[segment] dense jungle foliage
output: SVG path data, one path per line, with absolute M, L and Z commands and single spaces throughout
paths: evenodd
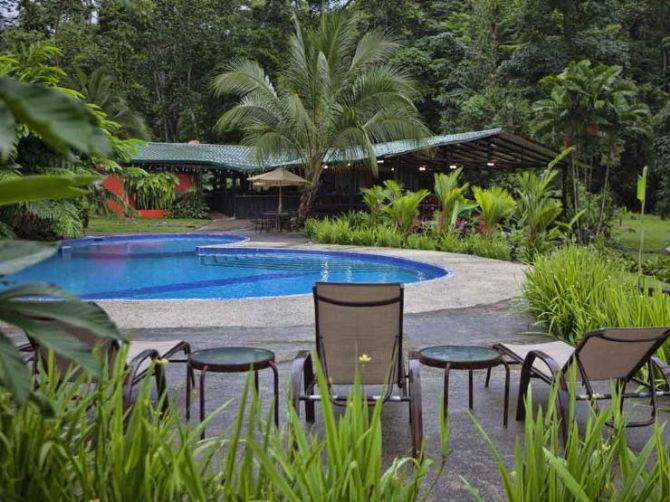
M 652 191 L 648 205 L 666 213 L 670 207 L 670 4 L 662 0 L 510 0 L 415 1 L 355 0 L 324 2 L 320 0 L 24 0 L 3 0 L 0 45 L 5 53 L 27 54 L 31 44 L 52 44 L 60 50 L 51 63 L 64 69 L 71 87 L 102 108 L 110 120 L 120 123 L 118 136 L 169 141 L 238 142 L 240 131 L 217 132 L 214 126 L 221 113 L 235 105 L 235 95 L 215 96 L 211 90 L 212 79 L 238 58 L 256 60 L 274 82 L 289 55 L 287 49 L 294 11 L 302 24 L 317 26 L 320 11 L 345 9 L 356 13 L 361 34 L 378 27 L 396 38 L 402 46 L 392 57 L 418 82 L 416 106 L 428 127 L 438 134 L 500 126 L 559 147 L 576 143 L 580 159 L 606 167 L 587 181 L 595 193 L 609 176 L 615 202 L 634 207 L 635 180 L 643 165 L 649 164 Z M 572 67 L 591 83 L 600 74 L 600 85 L 631 99 L 624 113 L 618 109 L 616 118 L 585 114 L 565 101 L 570 95 L 552 91 L 565 68 L 582 61 L 592 62 Z M 542 115 L 566 118 L 563 123 L 547 124 Z M 597 100 L 602 89 L 592 87 L 586 90 Z M 571 127 L 570 120 L 579 122 L 581 131 Z M 578 78 L 569 83 L 582 85 Z

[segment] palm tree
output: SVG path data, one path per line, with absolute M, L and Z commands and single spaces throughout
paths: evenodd
M 80 69 L 76 69 L 76 78 L 71 79 L 71 84 L 81 92 L 86 102 L 96 105 L 106 114 L 106 119 L 115 122 L 120 126 L 114 133 L 121 138 L 131 138 L 147 140 L 150 136 L 149 130 L 142 115 L 131 109 L 123 96 L 118 93 L 118 88 L 109 74 L 105 72 L 105 68 L 98 68 L 88 75 Z
M 299 224 L 304 221 L 313 205 L 324 163 L 333 162 L 345 156 L 360 158 L 376 173 L 377 165 L 373 145 L 377 142 L 401 139 L 418 140 L 428 133 L 412 102 L 414 84 L 405 71 L 389 62 L 398 45 L 379 31 L 371 31 L 358 38 L 355 19 L 346 12 L 328 12 L 321 15 L 318 31 L 302 26 L 294 17 L 295 32 L 290 39 L 287 65 L 275 86 L 258 63 L 247 60 L 237 60 L 213 81 L 212 88 L 217 95 L 233 93 L 240 97 L 240 102 L 221 116 L 217 124 L 218 130 L 241 129 L 245 142 L 256 147 L 259 161 L 299 161 L 309 182 L 304 188 L 301 197 L 298 218 Z

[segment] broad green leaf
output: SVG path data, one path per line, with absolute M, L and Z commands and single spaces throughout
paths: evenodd
M 643 169 L 642 175 L 638 176 L 637 185 L 637 199 L 644 205 L 646 198 L 647 176 L 647 165 Z
M 0 292 L 0 319 L 4 313 L 10 312 L 21 316 L 42 319 L 49 321 L 56 321 L 74 327 L 86 330 L 100 337 L 122 339 L 116 326 L 102 309 L 94 303 L 82 302 L 63 289 L 44 283 L 31 283 Z M 48 301 L 36 300 L 34 299 L 47 297 L 55 299 Z
M 70 330 L 81 329 L 101 338 L 121 338 L 117 328 L 104 311 L 97 305 L 80 301 L 59 288 L 46 284 L 36 283 L 17 287 L 0 293 L 0 321 L 19 328 L 35 339 L 38 343 L 71 360 L 83 368 L 97 375 L 101 368 L 100 361 L 93 355 L 91 348 L 72 335 Z M 39 300 L 40 297 L 56 298 L 58 300 Z
M 25 124 L 53 148 L 62 153 L 67 153 L 69 148 L 73 148 L 82 153 L 106 155 L 111 153 L 110 145 L 102 129 L 95 124 L 95 119 L 84 103 L 75 99 L 56 89 L 22 82 L 6 77 L 0 77 L 0 98 L 13 115 L 16 121 Z
M 12 274 L 17 272 L 25 268 L 48 258 L 58 250 L 58 245 L 55 243 L 50 243 L 30 241 L 16 241 L 4 240 L 0 242 L 0 276 Z
M 16 402 L 20 404 L 26 401 L 29 397 L 32 386 L 31 375 L 28 367 L 18 351 L 6 337 L 0 334 L 0 385 L 9 391 Z
M 16 138 L 15 121 L 13 116 L 9 110 L 1 100 L 0 103 L 0 158 L 5 159 L 12 150 Z
M 81 196 L 88 193 L 80 187 L 85 186 L 99 179 L 98 175 L 86 174 L 84 175 L 36 175 L 10 178 L 0 181 L 0 206 L 39 200 L 49 200 Z

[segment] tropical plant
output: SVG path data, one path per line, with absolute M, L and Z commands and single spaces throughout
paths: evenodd
M 0 321 L 28 332 L 41 344 L 73 360 L 90 371 L 100 372 L 100 365 L 86 346 L 66 332 L 67 327 L 84 328 L 101 337 L 119 338 L 119 334 L 111 320 L 97 309 L 54 286 L 39 283 L 20 285 L 0 292 Z M 55 90 L 2 77 L 0 81 L 0 102 L 3 106 L 0 116 L 0 156 L 5 159 L 14 148 L 17 127 L 39 134 L 48 145 L 61 152 L 68 152 L 72 149 L 89 154 L 95 154 L 109 147 L 104 135 L 94 124 L 91 116 L 83 104 Z M 0 206 L 9 206 L 22 203 L 75 197 L 86 194 L 84 187 L 99 177 L 88 174 L 84 175 L 65 174 L 59 175 L 12 176 L 0 180 Z M 33 390 L 28 367 L 5 333 L 0 330 L 0 386 L 6 388 L 17 403 L 22 403 L 29 399 L 44 403 Z M 12 274 L 50 256 L 58 250 L 54 245 L 28 241 L 3 241 L 0 247 L 0 277 Z M 35 301 L 35 298 L 48 298 L 59 301 Z
M 48 103 L 39 103 L 40 111 L 49 112 L 51 120 L 39 115 L 34 117 L 40 124 L 33 128 L 9 128 L 4 132 L 13 132 L 6 138 L 13 145 L 0 160 L 8 168 L 5 172 L 17 175 L 70 173 L 75 175 L 119 169 L 117 160 L 129 157 L 138 141 L 120 139 L 113 134 L 118 128 L 118 124 L 108 119 L 106 115 L 98 106 L 85 103 L 83 95 L 77 91 L 63 86 L 61 82 L 67 75 L 54 61 L 62 54 L 60 50 L 48 44 L 41 43 L 27 46 L 19 45 L 15 50 L 0 57 L 0 75 L 20 79 L 9 86 L 37 84 L 32 92 L 49 93 L 42 96 L 32 96 L 36 100 L 52 100 Z M 2 210 L 0 216 L 5 226 L 11 228 L 15 235 L 32 238 L 54 239 L 79 235 L 92 209 L 102 207 L 100 200 L 106 194 L 112 199 L 114 195 L 99 185 L 91 186 L 81 200 L 43 200 L 38 203 L 26 202 Z M 72 109 L 73 100 L 85 118 L 80 127 L 65 110 Z M 60 144 L 56 130 L 64 136 L 68 136 L 72 146 L 67 148 Z M 59 115 L 59 106 L 63 107 Z
M 78 68 L 74 71 L 76 78 L 71 79 L 71 85 L 80 92 L 86 101 L 97 106 L 106 114 L 107 119 L 120 125 L 115 133 L 120 137 L 127 138 L 149 139 L 149 132 L 143 117 L 131 109 L 123 96 L 119 92 L 119 87 L 115 84 L 111 75 L 103 68 L 98 68 L 89 74 Z
M 397 229 L 402 235 L 407 236 L 412 232 L 415 222 L 419 215 L 419 206 L 422 200 L 426 198 L 431 193 L 426 190 L 420 190 L 416 192 L 407 191 L 401 196 L 393 200 L 388 206 L 384 208 L 384 211 L 394 223 Z
M 608 191 L 609 168 L 619 163 L 622 150 L 622 137 L 628 133 L 649 134 L 649 111 L 647 107 L 637 102 L 638 89 L 634 83 L 621 78 L 622 66 L 593 65 L 587 60 L 570 63 L 561 74 L 547 76 L 542 81 L 550 96 L 536 102 L 533 107 L 536 117 L 531 126 L 533 131 L 554 143 L 566 147 L 575 146 L 577 159 L 571 155 L 572 203 L 576 214 L 583 208 L 579 197 L 578 182 L 583 183 L 588 192 L 593 189 L 593 169 L 598 157 L 602 155 L 605 168 L 602 196 Z M 595 232 L 600 233 L 606 212 L 606 199 L 600 201 Z M 589 237 L 581 231 L 579 222 L 578 237 L 583 243 Z
M 507 190 L 497 186 L 493 186 L 487 189 L 483 189 L 479 187 L 473 187 L 473 196 L 479 207 L 480 214 L 483 225 L 483 233 L 485 237 L 490 238 L 493 236 L 500 222 L 511 215 L 515 207 L 515 201 Z
M 551 189 L 551 184 L 558 173 L 554 170 L 546 170 L 540 176 L 527 170 L 515 176 L 516 186 L 516 205 L 515 212 L 517 221 L 525 234 L 525 247 L 530 255 L 544 251 L 544 245 L 550 228 L 562 211 L 562 204 L 556 192 Z
M 371 218 L 374 223 L 379 222 L 384 214 L 384 207 L 386 207 L 387 199 L 387 193 L 381 185 L 375 185 L 370 188 L 363 191 L 363 201 L 369 212 L 370 212 Z
M 644 218 L 646 202 L 647 180 L 647 167 L 645 166 L 640 176 L 638 176 L 636 196 L 641 205 L 640 210 L 640 240 L 638 252 L 638 275 L 640 281 L 642 278 L 642 256 L 644 248 Z
M 151 402 L 151 379 L 145 379 L 130 411 L 123 407 L 124 358 L 122 352 L 108 378 L 100 380 L 91 393 L 91 378 L 83 375 L 67 386 L 59 385 L 62 377 L 47 365 L 39 382 L 41 392 L 53 405 L 58 420 L 48 420 L 29 405 L 13 406 L 0 389 L 0 412 L 4 418 L 0 434 L 0 496 L 4 500 L 380 500 L 415 501 L 431 492 L 423 484 L 434 463 L 425 457 L 400 456 L 384 468 L 382 453 L 381 400 L 370 411 L 360 384 L 355 384 L 341 413 L 326 398 L 320 416 L 324 425 L 323 434 L 305 428 L 290 401 L 283 428 L 279 429 L 264 415 L 259 397 L 253 390 L 253 375 L 248 375 L 234 423 L 217 436 L 201 440 L 201 433 L 228 405 L 222 406 L 197 426 L 184 425 L 175 402 Z M 329 390 L 323 372 L 317 368 L 317 384 L 324 396 Z M 446 430 L 442 450 L 446 455 Z
M 301 163 L 308 183 L 303 189 L 297 220 L 302 225 L 308 214 L 316 196 L 323 165 L 345 156 L 358 155 L 375 174 L 377 166 L 373 145 L 378 142 L 401 139 L 420 140 L 427 132 L 412 102 L 414 84 L 402 69 L 389 62 L 398 45 L 379 31 L 371 31 L 358 38 L 355 18 L 345 10 L 321 13 L 318 31 L 307 27 L 294 20 L 295 32 L 289 41 L 288 60 L 276 87 L 258 63 L 240 59 L 229 65 L 226 72 L 216 77 L 212 85 L 216 95 L 235 94 L 242 96 L 240 102 L 222 115 L 217 124 L 220 131 L 238 127 L 243 131 L 246 143 L 256 146 L 260 163 L 271 158 Z
M 190 190 L 177 193 L 170 214 L 171 217 L 176 218 L 190 218 L 201 219 L 208 218 L 209 214 L 209 209 L 201 193 L 195 188 Z
M 523 290 L 527 310 L 547 333 L 573 344 L 577 343 L 586 332 L 605 326 L 658 327 L 670 325 L 670 295 L 663 294 L 658 282 L 652 295 L 641 292 L 635 274 L 628 272 L 625 263 L 611 254 L 593 247 L 565 246 L 548 255 L 537 257 L 533 267 L 526 272 Z M 668 361 L 670 356 L 667 347 L 658 352 L 664 360 Z
M 621 389 L 612 388 L 613 398 L 606 408 L 590 407 L 583 433 L 575 417 L 575 397 L 577 393 L 574 370 L 568 381 L 568 392 L 560 390 L 557 381 L 552 386 L 545 411 L 541 408 L 535 413 L 529 392 L 527 399 L 523 441 L 517 438 L 513 464 L 509 467 L 492 440 L 472 414 L 473 421 L 487 443 L 497 462 L 502 484 L 507 500 L 514 502 L 577 500 L 664 501 L 670 497 L 670 476 L 668 469 L 670 446 L 664 437 L 663 426 L 656 423 L 652 435 L 638 453 L 628 445 L 626 423 L 621 410 Z M 569 412 L 567 427 L 568 435 L 565 447 L 561 444 L 561 419 L 558 412 L 559 391 Z M 475 489 L 470 488 L 477 501 L 481 499 Z
M 469 183 L 458 185 L 458 180 L 463 168 L 458 168 L 449 174 L 440 173 L 436 173 L 434 179 L 434 192 L 439 202 L 440 209 L 436 214 L 437 228 L 438 232 L 442 233 L 448 228 L 453 227 L 460 212 L 472 207 L 472 204 L 466 199 L 465 194 L 469 187 Z
M 149 173 L 143 169 L 136 167 L 128 167 L 122 170 L 122 177 L 124 189 L 126 193 L 135 204 L 136 209 L 159 209 L 168 210 L 172 208 L 175 198 L 175 189 L 179 183 L 179 179 L 175 174 L 168 172 Z

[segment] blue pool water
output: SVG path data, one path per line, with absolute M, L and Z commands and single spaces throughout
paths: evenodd
M 65 242 L 58 254 L 9 278 L 16 282 L 44 281 L 54 283 L 88 300 L 125 299 L 244 298 L 309 293 L 315 281 L 348 282 L 397 282 L 408 283 L 427 280 L 446 275 L 447 271 L 441 268 L 410 260 L 358 253 L 224 247 L 209 247 L 213 245 L 228 244 L 243 241 L 245 237 L 220 234 L 172 234 L 90 238 Z

